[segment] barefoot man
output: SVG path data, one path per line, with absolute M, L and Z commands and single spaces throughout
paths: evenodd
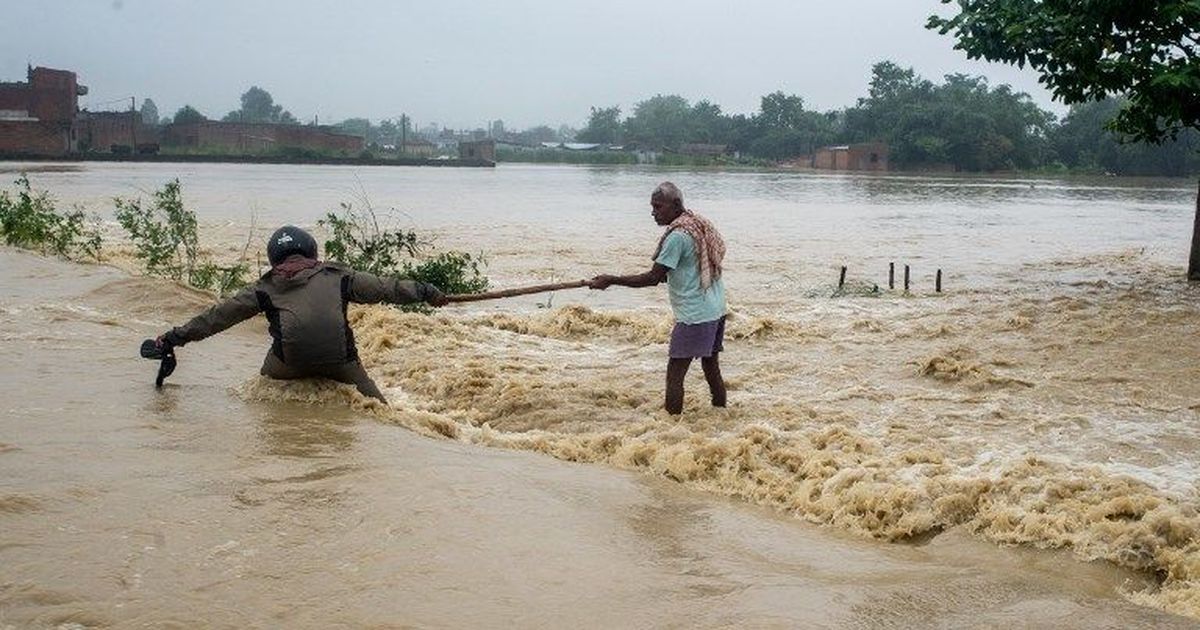
M 710 221 L 685 208 L 681 191 L 672 182 L 664 182 L 655 188 L 651 196 L 652 216 L 658 225 L 668 227 L 655 249 L 652 269 L 644 273 L 624 276 L 598 275 L 588 283 L 592 289 L 604 290 L 611 285 L 634 287 L 655 286 L 665 281 L 668 286 L 669 298 L 676 322 L 670 340 L 666 380 L 665 408 L 669 414 L 680 414 L 683 406 L 684 378 L 694 358 L 699 358 L 710 391 L 713 407 L 725 407 L 726 389 L 720 370 L 718 357 L 723 348 L 726 300 L 721 276 L 725 247 L 722 237 Z

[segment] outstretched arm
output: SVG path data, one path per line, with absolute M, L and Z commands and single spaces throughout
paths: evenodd
M 159 337 L 159 341 L 165 341 L 174 346 L 180 346 L 193 341 L 198 341 L 227 329 L 240 322 L 250 318 L 261 311 L 254 285 L 243 289 L 232 297 L 211 307 L 181 326 L 176 327 Z
M 625 286 L 635 288 L 654 286 L 666 281 L 669 268 L 660 263 L 655 262 L 651 269 L 643 273 L 623 276 L 609 275 L 597 275 L 588 282 L 591 289 L 603 290 L 612 285 Z
M 395 304 L 402 304 L 418 302 L 425 302 L 434 306 L 442 306 L 448 303 L 443 293 L 436 286 L 426 283 L 389 277 L 385 278 L 364 272 L 353 272 L 346 277 L 344 286 L 345 298 L 352 302 L 370 304 L 385 302 Z

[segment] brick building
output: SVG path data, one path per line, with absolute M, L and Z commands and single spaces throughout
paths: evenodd
M 399 154 L 403 156 L 429 158 L 434 156 L 437 150 L 437 146 L 433 143 L 422 139 L 417 139 L 413 140 L 409 140 L 400 144 L 397 148 Z
M 26 82 L 0 82 L 0 153 L 46 156 L 60 156 L 75 152 L 77 148 L 78 97 L 87 93 L 87 88 L 78 84 L 74 72 L 38 67 L 28 67 Z
M 837 170 L 873 171 L 889 171 L 888 160 L 889 149 L 885 143 L 862 143 L 858 144 L 824 147 L 817 150 L 812 157 L 812 167 L 816 169 Z
M 126 112 L 82 112 L 77 125 L 78 148 L 82 152 L 129 152 L 150 153 L 157 152 L 160 136 L 158 128 L 144 124 L 140 114 L 134 111 Z
M 251 154 L 286 148 L 305 149 L 348 156 L 360 153 L 365 145 L 365 139 L 359 136 L 336 133 L 329 127 L 298 125 L 206 121 L 193 123 L 167 125 L 162 134 L 162 145 L 168 146 L 216 150 L 232 154 Z
M 459 158 L 466 160 L 482 160 L 492 162 L 496 162 L 495 139 L 485 139 L 487 140 L 469 141 L 460 141 L 458 144 Z

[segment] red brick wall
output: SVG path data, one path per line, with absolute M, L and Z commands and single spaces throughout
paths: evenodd
M 70 128 L 54 123 L 5 121 L 0 120 L 0 152 L 8 152 L 32 155 L 55 156 L 65 155 L 69 149 Z
M 833 169 L 837 168 L 836 163 L 836 152 L 827 148 L 821 148 L 815 153 L 813 159 L 813 167 L 817 169 Z
M 862 144 L 851 145 L 847 167 L 855 170 L 872 171 L 888 171 L 888 145 L 881 143 L 866 143 Z
M 11 110 L 24 111 L 28 112 L 30 95 L 29 86 L 27 83 L 0 83 L 0 110 Z
M 223 149 L 232 153 L 254 153 L 277 148 L 294 147 L 356 155 L 363 150 L 365 140 L 361 137 L 334 133 L 322 128 L 305 126 L 222 122 L 210 121 L 183 125 L 169 125 L 164 134 L 164 142 L 178 146 L 205 147 Z
M 481 159 L 495 162 L 495 142 L 492 140 L 482 140 L 484 141 L 464 142 L 459 143 L 459 155 L 460 159 L 477 160 Z
M 29 102 L 29 114 L 44 122 L 61 122 L 68 123 L 74 119 L 77 109 L 77 86 L 75 74 L 69 71 L 55 70 L 39 67 L 32 70 L 29 76 L 30 93 Z
M 350 154 L 361 152 L 364 146 L 364 139 L 358 136 L 335 134 L 319 127 L 297 126 L 275 126 L 277 146 L 296 147 Z
M 821 148 L 814 154 L 812 164 L 815 169 L 878 171 L 889 171 L 888 146 L 882 143 L 864 143 L 849 146 L 849 148 Z
M 79 124 L 79 145 L 86 150 L 96 152 L 110 152 L 113 145 L 120 145 L 132 147 L 135 139 L 138 145 L 160 143 L 160 135 L 157 129 L 142 124 L 140 115 L 127 112 L 100 112 L 88 114 Z M 133 123 L 137 124 L 136 130 L 130 129 Z

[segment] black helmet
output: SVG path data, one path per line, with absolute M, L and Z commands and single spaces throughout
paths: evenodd
M 269 261 L 272 266 L 279 264 L 292 254 L 300 254 L 313 259 L 317 259 L 317 242 L 309 233 L 302 229 L 291 225 L 285 225 L 274 232 L 269 239 L 267 245 L 267 252 Z

